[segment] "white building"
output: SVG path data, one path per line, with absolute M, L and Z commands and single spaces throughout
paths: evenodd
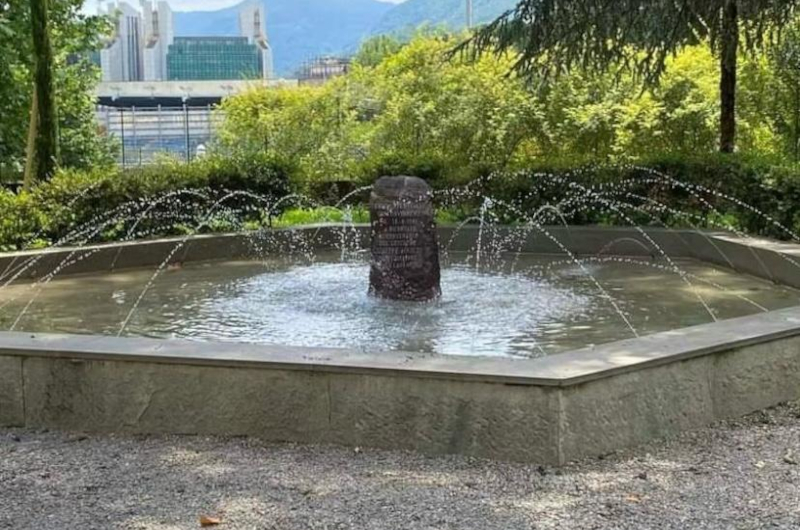
M 144 66 L 144 81 L 161 81 L 167 79 L 167 54 L 170 46 L 174 40 L 174 32 L 173 13 L 167 1 L 158 1 L 154 9 L 149 1 L 142 0 L 141 5 L 145 31 L 143 56 Z
M 154 5 L 153 0 L 140 0 L 140 11 L 123 0 L 115 0 L 99 8 L 100 14 L 109 14 L 115 19 L 115 27 L 113 36 L 101 52 L 102 81 L 107 82 L 163 81 L 169 80 L 167 58 L 170 46 L 174 43 L 175 36 L 173 14 L 168 2 L 161 0 Z M 253 0 L 241 7 L 239 14 L 239 34 L 248 38 L 248 43 L 257 47 L 261 53 L 261 63 L 262 77 L 267 80 L 273 78 L 273 55 L 266 31 L 264 7 L 260 0 Z
M 239 13 L 239 30 L 240 36 L 244 36 L 248 38 L 249 43 L 257 46 L 261 50 L 262 64 L 262 75 L 264 79 L 270 79 L 274 77 L 273 56 L 272 49 L 267 36 L 266 25 L 266 16 L 264 12 L 263 3 L 259 0 L 252 0 L 241 6 Z
M 108 4 L 105 13 L 113 15 L 115 20 L 114 33 L 112 38 L 101 52 L 101 67 L 104 81 L 134 81 L 143 80 L 143 43 L 142 20 L 141 14 L 129 4 L 122 2 Z

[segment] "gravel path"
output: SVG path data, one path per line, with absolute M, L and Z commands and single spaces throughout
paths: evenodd
M 269 444 L 244 438 L 163 437 L 92 435 L 0 429 L 0 528 L 27 529 L 198 529 L 201 513 L 221 518 L 220 529 L 473 529 L 477 530 L 537 528 L 702 529 L 800 528 L 800 404 L 790 404 L 660 443 L 556 469 L 454 457 L 429 457 L 401 452 Z

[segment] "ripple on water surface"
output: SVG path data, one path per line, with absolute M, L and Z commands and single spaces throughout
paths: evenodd
M 562 258 L 521 255 L 505 261 L 499 267 L 476 270 L 467 256 L 453 256 L 454 262 L 442 269 L 442 299 L 424 304 L 385 301 L 368 296 L 368 265 L 363 261 L 341 262 L 338 255 L 320 255 L 315 263 L 236 262 L 195 265 L 161 272 L 132 315 L 124 334 L 150 336 L 380 350 L 397 350 L 469 355 L 536 356 L 632 337 L 623 315 L 641 335 L 713 321 L 709 309 L 716 318 L 729 318 L 798 304 L 797 291 L 695 262 L 680 262 L 683 277 L 664 264 L 648 261 L 586 262 L 579 267 Z M 27 305 L 16 330 L 116 334 L 155 271 L 144 270 L 65 278 L 47 284 L 43 289 L 31 284 L 12 285 L 0 290 L 0 327 L 8 329 Z

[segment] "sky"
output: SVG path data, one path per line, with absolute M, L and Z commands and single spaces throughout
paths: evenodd
M 168 0 L 173 10 L 180 11 L 208 11 L 215 10 L 238 4 L 243 0 Z M 84 11 L 88 13 L 96 12 L 97 0 L 85 0 Z M 401 3 L 406 0 L 378 0 L 391 3 Z M 138 0 L 128 0 L 133 5 L 138 5 Z

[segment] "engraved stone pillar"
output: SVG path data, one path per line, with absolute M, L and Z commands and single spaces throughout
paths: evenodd
M 371 249 L 370 294 L 387 299 L 407 301 L 428 301 L 441 296 L 438 238 L 434 218 L 431 189 L 425 181 L 414 176 L 381 177 L 374 186 L 370 200 L 371 233 L 372 239 Z

